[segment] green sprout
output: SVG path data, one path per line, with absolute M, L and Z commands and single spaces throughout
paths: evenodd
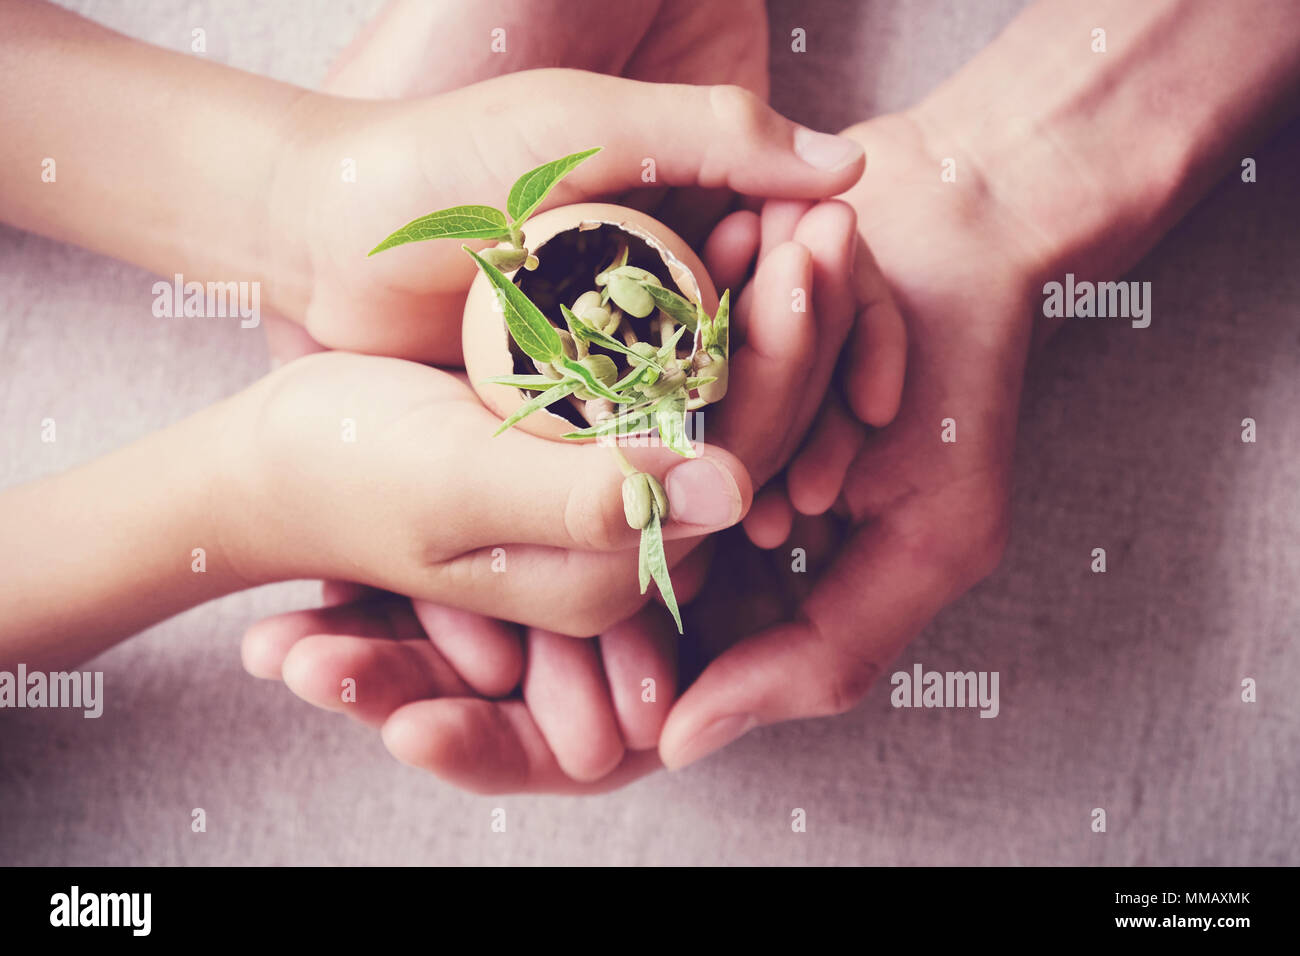
M 664 552 L 662 525 L 669 515 L 669 501 L 659 480 L 636 470 L 616 446 L 616 440 L 657 431 L 662 443 L 685 458 L 697 457 L 686 435 L 686 414 L 721 399 L 726 392 L 729 342 L 729 290 L 723 293 L 716 314 L 710 317 L 700 304 L 669 289 L 651 272 L 628 264 L 629 247 L 624 241 L 608 266 L 592 276 L 592 288 L 581 293 L 570 306 L 560 305 L 564 329 L 551 321 L 505 273 L 536 270 L 539 259 L 527 248 L 524 226 L 560 180 L 601 148 L 597 147 L 547 163 L 523 175 L 510 190 L 505 211 L 481 205 L 460 206 L 435 212 L 412 221 L 383 240 L 370 254 L 412 242 L 434 239 L 495 240 L 504 245 L 478 252 L 462 245 L 495 289 L 509 334 L 517 347 L 531 359 L 537 374 L 498 376 L 487 381 L 533 393 L 497 430 L 498 435 L 534 412 L 566 399 L 581 401 L 589 425 L 562 436 L 574 440 L 593 438 L 609 442 L 624 476 L 622 491 L 626 521 L 640 532 L 639 577 L 642 595 L 653 578 L 681 634 L 682 624 Z M 646 319 L 656 313 L 658 344 L 638 339 L 628 318 Z M 678 352 L 685 332 L 692 333 L 687 356 Z M 620 378 L 616 358 L 626 363 L 627 371 Z

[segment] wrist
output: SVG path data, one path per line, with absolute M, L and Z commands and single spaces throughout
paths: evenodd
M 1213 6 L 1190 0 L 1099 0 L 1094 4 L 1039 3 L 1030 6 L 996 40 L 912 111 L 924 126 L 947 137 L 981 173 L 994 197 L 1036 238 L 1036 258 L 1055 279 L 1068 272 L 1111 278 L 1133 266 L 1215 180 L 1238 162 L 1246 145 L 1294 112 L 1292 91 L 1300 84 L 1300 24 L 1287 0 L 1261 1 L 1250 17 L 1226 18 Z
M 335 177 L 343 176 L 339 164 L 345 160 L 344 149 L 333 163 L 320 158 L 326 129 L 337 125 L 335 106 L 343 101 L 325 94 L 304 91 L 291 103 L 286 105 L 274 134 L 276 144 L 262 210 L 266 280 L 268 287 L 268 301 L 277 312 L 298 324 L 305 325 L 317 269 L 310 240 L 314 231 L 331 225 L 313 219 L 319 196 L 332 185 L 320 179 L 331 171 Z

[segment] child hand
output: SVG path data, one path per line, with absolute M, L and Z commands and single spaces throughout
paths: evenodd
M 577 635 L 591 635 L 635 610 L 643 601 L 637 586 L 637 535 L 624 517 L 620 472 L 607 449 L 591 444 L 552 442 L 512 430 L 493 438 L 500 422 L 465 384 L 450 374 L 402 360 L 329 352 L 294 361 L 235 398 L 220 452 L 226 465 L 216 494 L 241 504 L 243 510 L 229 524 L 222 545 L 249 584 L 300 577 L 341 578 Z M 674 506 L 664 530 L 670 561 L 684 552 L 684 543 L 671 541 L 734 524 L 749 506 L 750 484 L 746 470 L 733 454 L 705 445 L 700 459 L 685 460 L 666 448 L 627 448 L 634 466 L 660 478 Z
M 831 195 L 850 186 L 862 172 L 863 156 L 857 144 L 797 127 L 740 87 L 657 85 L 568 70 L 540 70 L 504 76 L 432 98 L 403 101 L 363 102 L 312 94 L 301 101 L 271 201 L 276 306 L 324 346 L 450 364 L 460 361 L 460 313 L 475 267 L 456 243 L 418 243 L 367 259 L 367 252 L 399 226 L 428 211 L 468 203 L 497 203 L 523 171 L 588 146 L 604 145 L 605 150 L 564 179 L 545 206 L 573 203 L 652 184 L 722 186 L 751 195 L 812 198 Z
M 654 755 L 639 752 L 655 745 L 678 683 L 677 641 L 661 607 L 648 607 L 588 644 L 490 619 L 388 594 L 329 584 L 326 603 L 342 605 L 278 615 L 251 627 L 242 644 L 245 667 L 256 676 L 283 680 L 302 699 L 382 728 L 385 742 L 396 757 L 475 792 L 596 792 L 620 786 L 660 766 Z M 739 211 L 723 221 L 703 248 L 705 266 L 718 281 L 739 289 L 763 245 L 762 264 L 738 298 L 734 315 L 733 393 L 706 412 L 709 436 L 735 452 L 755 477 L 778 472 L 799 443 L 853 315 L 848 268 L 858 241 L 855 216 L 842 203 L 830 202 L 810 207 L 804 203 L 768 203 L 761 215 Z M 711 540 L 680 562 L 673 573 L 681 602 L 690 602 L 706 575 L 726 577 L 713 593 L 685 607 L 689 630 L 706 649 L 720 650 L 737 623 L 755 625 L 780 619 L 794 597 L 782 602 L 784 576 L 770 574 L 771 559 L 731 535 L 710 568 Z M 343 701 L 339 690 L 345 676 L 357 680 L 357 701 Z M 655 700 L 644 699 L 646 676 L 654 679 Z M 793 291 L 805 291 L 807 310 L 800 310 Z

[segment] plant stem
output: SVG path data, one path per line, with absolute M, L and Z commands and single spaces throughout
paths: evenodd
M 626 457 L 617 446 L 610 446 L 612 452 L 617 462 L 622 473 L 626 478 L 638 473 L 636 468 L 630 463 Z

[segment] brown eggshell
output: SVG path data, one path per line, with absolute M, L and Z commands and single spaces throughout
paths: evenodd
M 546 241 L 565 231 L 613 224 L 639 238 L 660 254 L 681 293 L 693 300 L 697 294 L 703 307 L 711 316 L 718 307 L 717 291 L 697 255 L 681 237 L 650 215 L 614 204 L 585 203 L 554 208 L 529 220 L 524 226 L 527 248 L 536 255 L 544 258 Z M 505 419 L 526 401 L 526 394 L 517 388 L 485 383 L 490 378 L 514 373 L 514 365 L 504 319 L 497 307 L 494 289 L 481 270 L 473 282 L 466 301 L 462 330 L 464 359 L 470 382 L 486 406 Z M 567 420 L 544 409 L 527 416 L 514 427 L 544 438 L 559 439 L 577 427 Z

